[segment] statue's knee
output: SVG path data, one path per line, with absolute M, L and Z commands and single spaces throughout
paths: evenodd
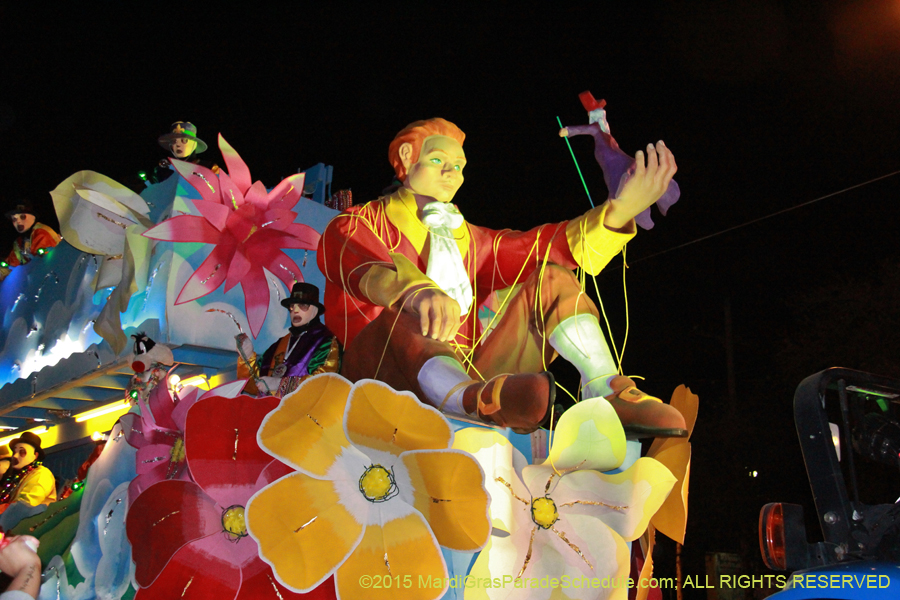
M 572 271 L 556 264 L 548 263 L 545 268 L 542 278 L 545 285 L 551 285 L 558 289 L 560 288 L 573 287 L 580 289 L 580 284 Z

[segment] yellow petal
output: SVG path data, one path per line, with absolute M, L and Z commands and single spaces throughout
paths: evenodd
M 607 471 L 617 468 L 624 460 L 626 451 L 625 436 L 621 423 L 610 403 L 602 398 L 594 398 L 577 403 L 562 414 L 555 429 L 548 458 L 545 464 L 551 464 L 558 470 L 573 468 Z
M 690 388 L 680 384 L 673 392 L 669 403 L 681 412 L 684 417 L 688 431 L 692 432 L 694 428 L 698 413 L 699 397 L 691 392 Z
M 350 395 L 346 423 L 346 430 L 350 440 L 354 444 L 397 455 L 408 450 L 431 449 L 444 449 L 449 447 L 452 437 L 449 422 L 434 408 L 424 405 L 412 393 L 396 391 L 386 384 L 372 380 L 363 380 L 353 386 Z
M 337 571 L 336 582 L 340 599 L 361 598 L 377 600 L 411 599 L 432 600 L 440 597 L 446 589 L 441 579 L 448 577 L 444 560 L 429 527 L 420 514 L 412 513 L 379 525 L 368 525 L 361 541 L 355 551 Z M 367 577 L 372 586 L 365 589 L 359 585 L 362 577 Z
M 268 415 L 261 425 L 258 435 L 258 440 L 261 447 L 295 468 L 317 476 L 324 476 L 344 447 L 349 445 L 343 429 L 343 416 L 351 386 L 349 381 L 337 374 L 321 374 L 307 379 L 296 391 L 283 398 L 277 409 Z
M 688 496 L 691 450 L 690 444 L 686 443 L 663 449 L 655 458 L 669 469 L 677 480 L 672 491 L 652 519 L 653 525 L 662 533 L 675 541 L 683 544 L 688 510 Z
M 444 450 L 440 451 L 421 451 L 405 453 L 402 458 L 407 468 L 414 491 L 414 507 L 421 512 L 430 525 L 438 541 L 441 545 L 456 551 L 473 552 L 482 548 L 491 532 L 491 525 L 488 512 L 489 498 L 484 486 L 484 478 L 481 468 L 471 456 L 461 451 Z
M 344 506 L 330 481 L 314 479 L 302 473 L 295 473 L 279 480 L 257 493 L 249 502 L 246 511 L 248 532 L 258 543 L 260 557 L 273 567 L 280 582 L 296 591 L 308 591 L 329 576 L 350 554 L 361 539 L 364 527 Z

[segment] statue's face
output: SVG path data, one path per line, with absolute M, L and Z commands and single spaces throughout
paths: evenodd
M 438 201 L 446 203 L 451 201 L 464 181 L 463 170 L 466 164 L 465 154 L 460 143 L 450 137 L 437 135 L 426 138 L 423 143 L 417 162 L 407 167 L 408 175 L 405 185 L 415 194 L 433 198 Z
M 171 142 L 170 149 L 175 158 L 182 158 L 189 157 L 195 150 L 197 146 L 197 142 L 189 138 L 176 138 Z
M 15 214 L 11 216 L 11 221 L 13 226 L 17 231 L 19 233 L 23 233 L 33 226 L 35 222 L 35 216 L 27 213 L 23 213 L 19 214 Z
M 35 461 L 37 457 L 36 450 L 28 443 L 21 442 L 16 444 L 13 449 L 13 467 L 16 469 L 22 469 Z
M 290 317 L 292 326 L 296 327 L 304 325 L 310 322 L 318 313 L 318 307 L 310 304 L 290 304 Z

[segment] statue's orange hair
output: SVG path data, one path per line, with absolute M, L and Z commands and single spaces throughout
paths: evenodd
M 405 143 L 411 143 L 414 162 L 417 161 L 424 141 L 428 137 L 434 135 L 442 135 L 452 138 L 462 145 L 466 135 L 454 124 L 442 118 L 432 118 L 432 119 L 416 121 L 408 125 L 396 135 L 389 147 L 389 160 L 395 170 L 397 179 L 402 182 L 406 180 L 407 172 L 400 158 L 399 153 L 400 146 Z

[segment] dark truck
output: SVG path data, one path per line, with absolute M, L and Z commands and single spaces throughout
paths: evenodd
M 795 423 L 823 537 L 822 541 L 810 543 L 807 538 L 803 507 L 795 504 L 773 503 L 765 505 L 760 513 L 759 528 L 760 547 L 764 562 L 770 569 L 789 572 L 784 589 L 769 597 L 775 600 L 900 598 L 900 505 L 896 500 L 900 484 L 900 381 L 844 368 L 832 368 L 806 378 L 798 387 L 794 399 Z M 860 487 L 867 497 L 874 494 L 889 498 L 891 503 L 863 503 L 860 498 Z

